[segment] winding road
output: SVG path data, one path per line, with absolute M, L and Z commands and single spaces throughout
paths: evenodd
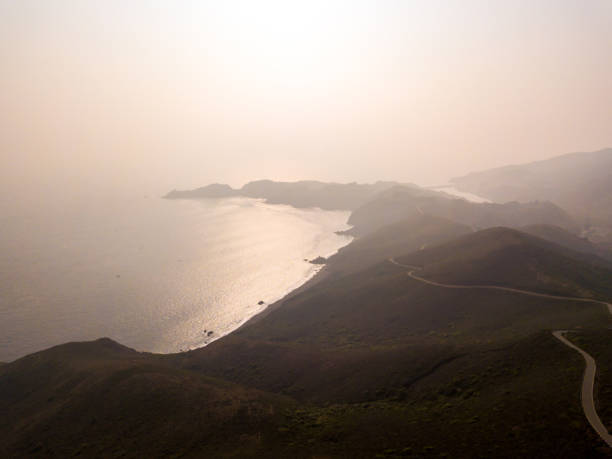
M 583 409 L 586 417 L 592 427 L 607 445 L 612 448 L 612 437 L 602 422 L 596 411 L 594 400 L 594 386 L 596 371 L 596 363 L 592 356 L 568 340 L 564 335 L 568 330 L 557 330 L 552 333 L 554 337 L 570 348 L 580 353 L 586 361 L 586 367 L 584 373 L 581 394 L 581 400 Z M 388 261 L 397 266 L 408 269 L 407 275 L 415 280 L 431 285 L 444 288 L 457 289 L 479 289 L 498 290 L 533 296 L 559 300 L 567 300 L 593 303 L 605 305 L 608 311 L 612 316 L 612 304 L 602 301 L 577 297 L 558 296 L 511 288 L 507 287 L 484 285 L 460 285 L 444 284 L 425 279 L 414 274 L 414 272 L 421 269 L 418 267 L 399 263 L 390 257 Z

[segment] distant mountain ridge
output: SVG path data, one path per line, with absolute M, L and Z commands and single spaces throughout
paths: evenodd
M 552 201 L 580 219 L 586 225 L 603 225 L 612 226 L 612 147 L 589 153 L 572 153 L 546 160 L 526 164 L 506 166 L 469 174 L 462 177 L 453 178 L 451 181 L 457 189 L 473 193 L 498 202 L 544 200 Z
M 526 225 L 547 224 L 561 227 L 571 232 L 579 232 L 579 226 L 564 210 L 551 202 L 537 201 L 524 203 L 508 202 L 503 204 L 491 203 L 475 203 L 443 193 L 420 189 L 411 189 L 404 187 L 395 187 L 381 193 L 376 197 L 354 211 L 347 222 L 355 227 L 350 233 L 359 236 L 395 222 L 400 221 L 412 215 L 425 214 L 447 219 L 469 226 L 476 230 L 496 226 L 520 227 Z
M 300 208 L 315 207 L 328 210 L 353 210 L 374 197 L 379 193 L 395 186 L 402 186 L 417 189 L 417 185 L 381 181 L 371 184 L 350 183 L 346 184 L 315 181 L 277 182 L 270 180 L 251 181 L 239 189 L 234 189 L 228 185 L 220 184 L 213 184 L 192 190 L 173 190 L 163 197 L 167 199 L 191 199 L 231 197 L 240 196 L 265 199 L 270 204 L 285 204 Z
M 606 249 L 606 248 L 593 243 L 585 237 L 570 233 L 557 226 L 542 224 L 523 226 L 519 229 L 524 232 L 558 244 L 576 251 L 598 256 L 608 260 L 612 260 L 612 251 Z
M 476 203 L 441 192 L 419 187 L 413 184 L 400 184 L 396 182 L 377 182 L 373 184 L 361 184 L 355 183 L 343 184 L 314 181 L 284 182 L 276 182 L 269 180 L 261 180 L 248 183 L 238 190 L 234 189 L 227 185 L 213 184 L 193 190 L 181 191 L 173 190 L 164 197 L 168 199 L 190 199 L 217 198 L 241 196 L 264 199 L 270 204 L 284 204 L 296 207 L 317 207 L 330 210 L 352 210 L 348 223 L 354 227 L 345 233 L 360 237 L 375 231 L 388 225 L 424 214 L 451 220 L 470 227 L 475 230 L 496 226 L 519 227 L 529 225 L 554 225 L 576 234 L 580 229 L 579 225 L 563 210 L 552 203 L 539 201 L 526 203 L 511 202 L 502 204 L 488 203 Z

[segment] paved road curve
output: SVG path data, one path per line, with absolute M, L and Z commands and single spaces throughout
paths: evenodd
M 596 370 L 596 363 L 592 356 L 569 341 L 564 335 L 568 330 L 558 330 L 553 332 L 553 336 L 567 346 L 580 353 L 584 358 L 586 363 L 581 392 L 581 396 L 582 406 L 586 417 L 593 428 L 608 446 L 612 448 L 612 437 L 603 424 L 596 411 L 594 400 L 594 386 Z M 506 287 L 483 285 L 458 285 L 444 284 L 425 279 L 414 274 L 414 271 L 421 269 L 415 266 L 401 264 L 390 258 L 389 260 L 392 264 L 409 269 L 408 276 L 418 281 L 431 285 L 445 288 L 458 289 L 485 289 L 505 291 L 527 295 L 560 300 L 568 300 L 601 304 L 606 306 L 609 313 L 612 314 L 612 304 L 601 301 L 576 297 L 557 296 Z

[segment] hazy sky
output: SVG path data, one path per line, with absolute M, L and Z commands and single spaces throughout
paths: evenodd
M 0 0 L 0 192 L 7 196 L 25 189 L 47 192 L 62 189 L 142 189 L 153 192 L 220 181 L 238 185 L 255 178 L 357 181 L 392 179 L 430 184 L 473 170 L 543 158 L 574 151 L 588 151 L 612 146 L 612 0 L 407 1 L 254 1 Z

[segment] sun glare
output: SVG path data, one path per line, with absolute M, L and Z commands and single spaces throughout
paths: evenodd
M 321 86 L 340 79 L 343 74 L 350 72 L 360 51 L 360 40 L 356 37 L 361 28 L 354 15 L 349 22 L 345 13 L 349 3 L 307 2 L 302 3 L 278 1 L 261 2 L 231 2 L 220 7 L 216 12 L 215 33 L 223 42 L 223 49 L 227 49 L 226 61 L 233 69 L 257 84 L 292 89 L 304 89 Z

